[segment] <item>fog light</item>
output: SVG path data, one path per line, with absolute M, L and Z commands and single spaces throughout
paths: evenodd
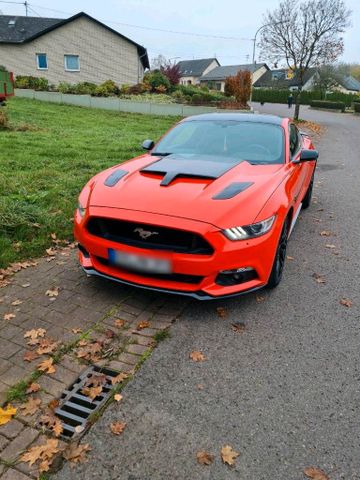
M 257 278 L 257 273 L 253 267 L 241 267 L 239 268 L 221 271 L 216 278 L 216 284 L 224 286 L 229 286 L 244 283 L 253 280 Z

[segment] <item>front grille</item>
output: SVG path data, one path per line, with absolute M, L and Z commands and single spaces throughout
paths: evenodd
M 111 268 L 119 271 L 119 273 L 123 272 L 138 275 L 142 277 L 163 280 L 192 284 L 197 284 L 201 282 L 204 278 L 203 276 L 184 274 L 177 273 L 167 274 L 152 274 L 129 270 L 122 267 L 121 268 L 113 265 L 106 259 L 96 256 L 95 259 L 103 265 L 111 267 Z
M 164 227 L 120 220 L 97 217 L 91 217 L 87 224 L 87 231 L 93 235 L 118 243 L 146 249 L 164 250 L 179 253 L 210 255 L 213 253 L 213 249 L 209 243 L 201 236 L 192 232 Z M 146 239 L 141 237 L 146 235 Z

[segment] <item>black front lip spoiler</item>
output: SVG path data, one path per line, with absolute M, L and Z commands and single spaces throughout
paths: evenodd
M 88 268 L 82 267 L 85 273 L 89 276 L 96 276 L 130 286 L 147 290 L 153 291 L 190 297 L 199 300 L 214 300 L 230 298 L 254 292 L 264 288 L 264 285 L 252 288 L 241 292 L 230 294 L 218 296 L 213 296 L 206 294 L 200 290 L 196 292 L 188 292 L 168 289 L 157 287 L 151 287 L 120 279 L 112 276 L 101 273 L 93 268 Z

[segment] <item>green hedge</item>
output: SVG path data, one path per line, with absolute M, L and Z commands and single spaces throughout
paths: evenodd
M 287 103 L 290 92 L 289 90 L 256 89 L 253 89 L 253 100 L 258 102 L 271 103 Z M 350 107 L 352 102 L 359 99 L 359 96 L 354 94 L 347 94 L 339 92 L 333 92 L 328 94 L 327 95 L 327 101 L 337 101 L 344 102 L 347 107 Z M 301 104 L 306 105 L 310 105 L 311 101 L 316 100 L 322 100 L 321 92 L 317 91 L 303 91 L 301 94 Z M 295 104 L 297 92 L 293 91 L 292 93 L 294 97 L 294 102 Z
M 319 108 L 332 109 L 338 110 L 345 111 L 345 103 L 343 102 L 338 101 L 320 100 L 312 100 L 310 104 L 311 107 Z

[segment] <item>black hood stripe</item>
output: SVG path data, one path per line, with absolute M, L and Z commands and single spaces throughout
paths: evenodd
M 107 177 L 104 183 L 105 186 L 112 187 L 116 185 L 121 178 L 128 174 L 128 171 L 123 170 L 121 169 L 117 169 Z
M 223 200 L 232 198 L 245 190 L 251 186 L 255 182 L 234 182 L 226 187 L 226 188 L 219 193 L 212 197 L 213 199 L 218 200 Z

